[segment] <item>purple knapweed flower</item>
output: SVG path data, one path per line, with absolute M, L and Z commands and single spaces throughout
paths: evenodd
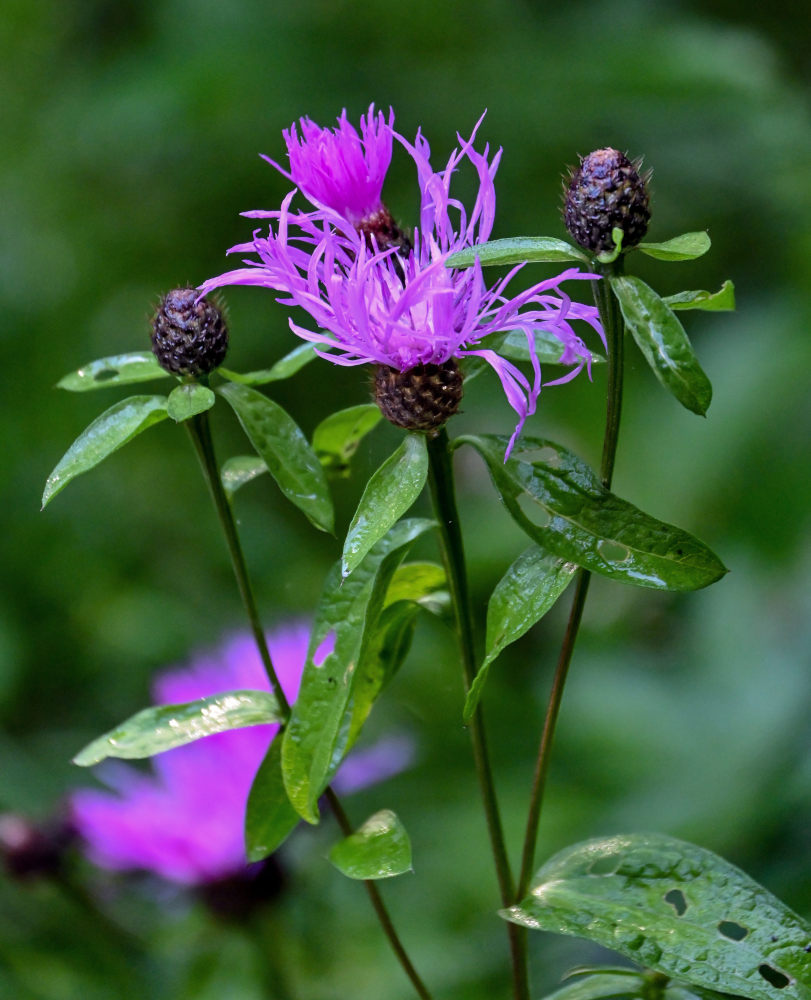
M 92 862 L 111 870 L 147 870 L 175 883 L 202 886 L 248 873 L 244 844 L 244 815 L 252 780 L 279 726 L 261 725 L 215 734 L 153 757 L 151 775 L 115 761 L 101 771 L 110 791 L 85 789 L 74 792 L 71 801 L 72 821 Z M 269 683 L 252 637 L 239 634 L 215 651 L 199 656 L 190 667 L 159 674 L 153 691 L 157 704 L 177 704 L 236 689 L 269 690 Z M 394 737 L 350 755 L 333 785 L 348 792 L 381 780 L 403 769 L 410 762 L 414 748 L 404 737 Z M 309 627 L 301 624 L 279 628 L 267 636 L 272 658 L 287 699 L 293 701 L 297 694 L 309 644 Z
M 598 278 L 573 268 L 509 297 L 508 285 L 524 265 L 520 263 L 488 287 L 478 258 L 468 270 L 448 267 L 451 254 L 489 240 L 495 213 L 494 179 L 502 150 L 489 159 L 489 145 L 480 153 L 472 146 L 481 120 L 468 141 L 457 135 L 461 147 L 453 151 L 444 170 L 435 173 L 430 164 L 430 147 L 419 131 L 413 144 L 391 130 L 416 163 L 420 193 L 420 225 L 407 247 L 394 241 L 361 239 L 353 224 L 330 208 L 309 212 L 291 212 L 292 191 L 278 211 L 244 213 L 270 220 L 267 237 L 255 232 L 253 240 L 228 252 L 255 254 L 243 266 L 201 284 L 202 293 L 224 285 L 257 285 L 278 291 L 280 303 L 303 308 L 319 329 L 311 331 L 290 319 L 292 332 L 317 345 L 319 354 L 337 365 L 373 364 L 401 373 L 427 368 L 454 376 L 458 359 L 477 355 L 494 369 L 519 420 L 507 448 L 507 457 L 528 416 L 534 413 L 541 387 L 571 380 L 585 367 L 590 371 L 591 355 L 571 324 L 580 319 L 592 326 L 605 343 L 596 308 L 573 302 L 559 287 L 563 281 Z M 516 365 L 483 343 L 491 335 L 516 330 L 525 335 L 532 366 L 531 381 Z M 543 382 L 534 339 L 541 332 L 556 336 L 561 348 L 558 362 L 571 369 L 560 378 Z M 476 171 L 480 183 L 471 214 L 450 192 L 451 178 L 465 159 Z M 410 424 L 395 418 L 380 404 L 388 418 L 404 427 Z M 427 422 L 409 425 L 427 430 Z M 453 410 L 438 417 L 443 423 Z

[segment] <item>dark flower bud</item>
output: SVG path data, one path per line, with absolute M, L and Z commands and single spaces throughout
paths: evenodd
M 441 426 L 457 411 L 463 395 L 463 376 L 456 362 L 452 359 L 440 365 L 421 365 L 403 372 L 385 365 L 378 365 L 375 370 L 374 397 L 384 417 L 397 426 L 410 430 L 433 430 Z
M 627 156 L 615 149 L 603 148 L 588 154 L 572 172 L 567 185 L 564 180 L 564 222 L 570 234 L 579 245 L 595 254 L 614 251 L 612 229 L 619 228 L 623 233 L 622 249 L 626 249 L 640 242 L 647 231 L 650 216 L 648 191 L 646 185 L 650 177 L 649 171 L 643 178 L 638 171 L 642 161 L 630 161 Z
M 196 376 L 209 373 L 223 362 L 228 348 L 228 335 L 226 323 L 221 310 L 204 298 L 198 299 L 200 292 L 193 288 L 181 288 L 170 291 L 162 300 L 153 321 L 152 350 L 162 368 L 171 374 Z
M 54 822 L 40 828 L 25 817 L 12 813 L 0 814 L 0 854 L 7 872 L 11 877 L 23 880 L 39 877 L 53 877 L 61 872 L 65 851 L 74 837 L 74 831 L 67 822 Z

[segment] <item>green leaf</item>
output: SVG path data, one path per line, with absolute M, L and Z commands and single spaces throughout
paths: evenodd
M 735 309 L 734 285 L 728 278 L 718 291 L 713 293 L 705 290 L 684 291 L 664 298 L 663 300 L 672 310 L 685 309 L 695 309 L 709 311 L 731 311 Z
M 424 434 L 412 433 L 406 435 L 399 447 L 380 467 L 372 476 L 365 489 L 348 530 L 342 553 L 342 575 L 347 577 L 362 560 L 371 548 L 414 503 L 425 485 L 428 471 L 428 457 Z
M 185 421 L 198 414 L 206 411 L 214 405 L 216 397 L 211 389 L 198 383 L 185 383 L 174 388 L 169 395 L 167 410 L 169 416 L 176 422 Z
M 505 648 L 523 635 L 546 614 L 566 588 L 577 569 L 575 564 L 549 554 L 537 546 L 532 546 L 518 557 L 496 586 L 488 604 L 485 658 L 468 692 L 463 711 L 464 722 L 469 722 L 480 699 L 490 666 Z
M 712 388 L 709 380 L 701 368 L 681 323 L 663 300 L 640 279 L 632 276 L 611 277 L 611 285 L 619 301 L 623 317 L 637 344 L 662 385 L 686 408 L 700 415 L 704 415 L 711 402 Z
M 652 257 L 661 260 L 670 261 L 693 260 L 703 255 L 711 248 L 711 239 L 706 231 L 686 233 L 661 243 L 650 243 L 644 242 L 637 244 L 635 248 Z
M 412 519 L 399 522 L 374 546 L 350 577 L 342 578 L 340 561 L 334 565 L 327 579 L 316 616 L 300 688 L 282 743 L 282 766 L 284 781 L 291 803 L 302 817 L 313 824 L 318 821 L 317 801 L 350 745 L 350 727 L 357 731 L 357 719 L 364 713 L 354 703 L 364 698 L 360 679 L 368 670 L 367 650 L 379 644 L 381 610 L 391 578 L 411 543 L 433 525 L 432 521 Z
M 255 390 L 245 386 L 232 383 L 220 387 L 218 391 L 231 405 L 256 452 L 264 461 L 270 473 L 286 497 L 304 512 L 313 525 L 321 530 L 333 532 L 334 512 L 323 468 L 299 427 L 279 405 Z
M 361 404 L 333 413 L 322 421 L 315 429 L 313 436 L 313 449 L 327 471 L 338 476 L 348 476 L 350 461 L 364 436 L 370 432 L 382 418 L 381 412 L 376 404 Z
M 407 832 L 396 814 L 392 810 L 384 809 L 369 817 L 357 831 L 334 846 L 329 853 L 329 860 L 343 874 L 350 878 L 363 880 L 386 878 L 399 875 L 412 870 L 411 847 Z
M 502 356 L 515 361 L 530 361 L 530 354 L 525 334 L 517 330 L 504 334 L 488 337 L 487 346 Z M 564 347 L 560 340 L 551 332 L 542 330 L 534 331 L 535 347 L 535 353 L 542 365 L 558 364 L 564 351 Z M 592 352 L 592 361 L 598 363 L 605 363 L 605 359 L 600 355 Z
M 42 499 L 42 508 L 75 477 L 93 468 L 115 451 L 154 424 L 168 418 L 166 396 L 133 396 L 115 404 L 93 421 L 73 443 L 47 479 Z
M 596 839 L 562 850 L 537 871 L 526 899 L 501 913 L 505 918 L 526 927 L 587 938 L 652 969 L 692 985 L 759 1000 L 809 1000 L 811 996 L 811 927 L 750 877 L 710 851 L 664 835 L 643 833 Z
M 384 601 L 385 608 L 399 601 L 408 601 L 430 606 L 435 595 L 447 587 L 447 581 L 444 568 L 437 563 L 429 562 L 414 562 L 400 565 L 391 580 Z
M 584 253 L 565 241 L 549 237 L 514 237 L 486 242 L 458 252 L 449 257 L 446 263 L 449 268 L 470 267 L 478 256 L 483 266 L 508 265 L 524 262 L 563 262 L 588 263 L 588 258 Z
M 81 766 L 91 766 L 109 757 L 131 759 L 148 757 L 213 734 L 239 728 L 282 721 L 282 715 L 275 697 L 269 692 L 257 690 L 237 690 L 177 705 L 161 705 L 142 710 L 112 730 L 90 743 L 72 761 Z
M 611 235 L 614 246 L 612 250 L 603 251 L 597 255 L 597 260 L 604 264 L 611 263 L 617 259 L 622 251 L 622 247 L 625 233 L 622 228 L 616 226 L 612 228 Z
M 255 776 L 248 798 L 245 821 L 245 837 L 246 855 L 249 862 L 256 862 L 264 859 L 277 850 L 299 823 L 300 818 L 290 803 L 284 785 L 281 768 L 281 752 L 282 740 L 280 736 L 273 739 L 266 755 Z
M 544 1000 L 639 1000 L 650 995 L 646 990 L 646 977 L 637 971 L 629 969 L 624 971 L 600 972 L 577 978 L 547 996 Z
M 292 376 L 317 357 L 314 344 L 305 343 L 299 345 L 274 364 L 271 368 L 244 373 L 239 373 L 221 367 L 217 369 L 219 374 L 230 381 L 250 386 L 262 385 L 286 379 Z
M 120 385 L 128 384 L 168 377 L 168 373 L 162 369 L 151 351 L 141 351 L 98 359 L 65 376 L 57 383 L 57 387 L 70 391 L 79 392 Z
M 495 485 L 515 522 L 538 544 L 561 559 L 622 582 L 661 590 L 682 591 L 696 590 L 717 581 L 727 570 L 710 549 L 689 533 L 654 518 L 604 489 L 591 469 L 582 460 L 554 442 L 528 437 L 521 438 L 508 462 L 503 461 L 508 438 L 500 436 L 462 436 L 455 442 L 471 444 L 486 462 Z
M 226 460 L 221 469 L 221 480 L 225 491 L 230 500 L 236 491 L 249 482 L 268 471 L 267 466 L 263 460 L 257 454 L 247 456 L 235 456 Z

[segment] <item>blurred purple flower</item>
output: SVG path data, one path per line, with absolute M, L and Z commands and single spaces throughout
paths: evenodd
M 253 778 L 279 726 L 261 725 L 212 735 L 153 757 L 151 775 L 115 761 L 101 771 L 111 791 L 83 789 L 73 793 L 71 804 L 72 820 L 93 863 L 113 870 L 148 870 L 178 884 L 203 885 L 247 872 L 243 829 L 246 804 Z M 236 689 L 269 690 L 269 684 L 252 638 L 239 634 L 215 651 L 199 656 L 190 667 L 166 672 L 156 679 L 153 693 L 157 704 L 177 704 Z M 393 737 L 350 756 L 332 786 L 349 792 L 381 780 L 405 768 L 413 757 L 413 745 L 403 737 Z M 271 655 L 285 694 L 292 702 L 297 694 L 309 643 L 309 626 L 298 624 L 279 628 L 267 636 Z

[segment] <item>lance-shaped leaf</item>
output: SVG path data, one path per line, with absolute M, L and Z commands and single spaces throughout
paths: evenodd
M 93 765 L 108 757 L 131 759 L 148 757 L 213 734 L 239 728 L 282 721 L 279 705 L 271 693 L 258 690 L 237 690 L 176 705 L 161 705 L 142 710 L 112 730 L 87 745 L 74 759 L 74 763 L 83 766 Z
M 673 310 L 731 311 L 735 309 L 734 285 L 728 278 L 718 291 L 713 293 L 705 290 L 696 290 L 684 291 L 664 298 L 663 301 Z
M 662 385 L 686 408 L 703 416 L 711 403 L 712 388 L 709 380 L 700 365 L 681 323 L 662 298 L 640 279 L 632 276 L 618 276 L 610 279 L 612 288 L 619 301 L 623 317 L 637 344 Z
M 412 870 L 410 839 L 402 823 L 393 811 L 384 808 L 367 819 L 357 831 L 334 846 L 329 853 L 329 859 L 336 868 L 349 878 L 365 880 L 393 877 Z
M 47 479 L 42 499 L 42 508 L 75 477 L 93 468 L 115 451 L 154 424 L 168 418 L 167 398 L 163 396 L 133 396 L 115 404 L 93 421 L 73 443 Z
M 519 904 L 501 912 L 506 919 L 527 927 L 583 937 L 614 950 L 650 968 L 695 986 L 760 1000 L 809 1000 L 811 996 L 811 927 L 756 882 L 728 862 L 703 848 L 660 834 L 630 834 L 593 840 L 568 848 L 551 858 L 534 876 L 529 894 Z
M 334 512 L 323 468 L 299 427 L 282 407 L 255 390 L 243 385 L 232 383 L 220 387 L 218 391 L 231 405 L 256 452 L 264 461 L 269 471 L 286 497 L 299 507 L 317 528 L 331 532 L 334 524 Z
M 513 519 L 535 542 L 557 557 L 621 582 L 662 590 L 691 591 L 708 585 L 722 577 L 727 570 L 710 549 L 689 533 L 656 519 L 604 489 L 589 466 L 561 446 L 540 438 L 522 437 L 508 462 L 502 461 L 508 439 L 499 435 L 461 436 L 456 442 L 471 444 L 485 460 L 496 487 Z
M 413 504 L 421 492 L 426 482 L 428 470 L 428 457 L 424 435 L 411 433 L 405 436 L 401 444 L 371 477 L 365 489 L 349 528 L 344 545 L 342 557 L 342 574 L 347 577 L 361 561 L 371 548 Z
M 112 386 L 128 384 L 168 377 L 168 373 L 162 369 L 151 351 L 142 351 L 102 358 L 94 361 L 65 376 L 57 383 L 56 387 L 75 392 L 82 392 Z
M 400 522 L 374 546 L 350 577 L 344 579 L 341 574 L 341 562 L 336 563 L 328 576 L 316 616 L 300 688 L 282 743 L 282 767 L 285 785 L 291 802 L 300 815 L 310 823 L 318 822 L 317 801 L 350 746 L 350 730 L 357 732 L 356 700 L 364 698 L 358 686 L 367 651 L 376 640 L 386 592 L 394 572 L 412 542 L 434 524 L 429 520 L 411 519 Z
M 234 493 L 250 481 L 268 472 L 267 465 L 258 455 L 249 455 L 247 456 L 233 456 L 224 462 L 221 471 L 220 476 L 223 487 L 229 499 L 233 497 Z
M 641 242 L 635 248 L 652 257 L 661 260 L 672 261 L 693 260 L 703 255 L 711 248 L 711 239 L 706 231 L 697 231 L 683 234 L 661 243 Z
M 491 665 L 504 649 L 523 635 L 546 614 L 566 588 L 577 569 L 576 565 L 548 553 L 538 546 L 531 546 L 516 559 L 496 586 L 488 604 L 486 632 L 486 655 L 468 693 L 463 710 L 464 721 L 469 722 L 480 699 Z
M 384 603 L 386 607 L 399 601 L 409 601 L 417 603 L 431 611 L 435 611 L 437 595 L 447 589 L 447 580 L 444 568 L 437 563 L 429 562 L 413 562 L 399 566 L 388 587 Z
M 221 367 L 217 369 L 218 373 L 230 381 L 251 386 L 262 385 L 277 381 L 284 380 L 295 374 L 316 357 L 314 345 L 306 343 L 299 345 L 269 368 L 245 373 L 240 373 Z
M 334 475 L 346 477 L 349 473 L 349 464 L 361 441 L 381 420 L 382 414 L 377 405 L 372 403 L 359 405 L 347 408 L 332 414 L 323 420 L 315 429 L 313 436 L 313 449 L 326 470 Z
M 471 267 L 477 257 L 483 266 L 510 265 L 525 262 L 565 262 L 588 263 L 588 257 L 574 246 L 560 239 L 548 237 L 516 237 L 489 241 L 455 253 L 448 258 L 447 266 L 453 268 Z
M 642 972 L 628 967 L 599 967 L 591 969 L 585 968 L 573 970 L 566 976 L 572 980 L 543 1000 L 644 1000 L 721 1000 L 729 1000 L 728 994 L 693 986 L 688 987 L 666 977 L 658 972 Z
M 178 386 L 169 394 L 167 408 L 168 415 L 176 422 L 182 422 L 211 408 L 214 404 L 216 398 L 211 389 L 198 383 L 187 383 Z
M 251 862 L 261 861 L 277 850 L 301 820 L 290 803 L 283 781 L 281 767 L 282 736 L 277 736 L 272 742 L 254 778 L 247 802 L 245 822 L 245 843 L 247 860 Z
M 530 355 L 526 335 L 520 331 L 510 331 L 506 333 L 489 337 L 488 342 L 489 347 L 501 355 L 515 361 L 530 361 Z M 551 332 L 542 330 L 534 332 L 535 354 L 542 365 L 558 364 L 564 352 L 564 346 L 558 338 Z M 591 352 L 592 362 L 600 364 L 606 361 L 601 355 Z

